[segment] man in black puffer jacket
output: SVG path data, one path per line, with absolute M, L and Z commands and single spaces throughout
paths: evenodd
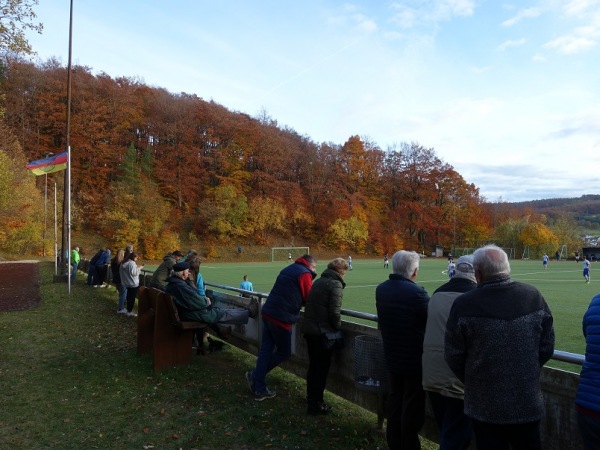
M 510 277 L 510 267 L 506 253 L 494 244 L 477 249 L 473 256 L 473 264 L 478 287 L 458 297 L 453 304 L 448 320 L 445 341 L 445 358 L 450 368 L 464 384 L 464 412 L 471 419 L 478 449 L 499 448 L 540 449 L 540 421 L 543 409 L 543 400 L 540 385 L 541 368 L 553 354 L 555 340 L 552 315 L 541 293 L 534 287 L 527 284 L 513 281 Z
M 389 275 L 389 279 L 376 287 L 376 303 L 379 327 L 383 341 L 385 358 L 390 376 L 390 391 L 388 399 L 388 417 L 386 433 L 387 442 L 390 449 L 412 450 L 421 448 L 418 433 L 423 425 L 425 412 L 425 396 L 422 386 L 422 362 L 423 342 L 427 318 L 427 312 L 429 297 L 425 290 L 414 282 L 419 270 L 420 257 L 417 253 L 402 250 L 394 254 L 392 258 L 393 273 Z

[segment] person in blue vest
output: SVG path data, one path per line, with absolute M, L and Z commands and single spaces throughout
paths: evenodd
M 277 394 L 266 386 L 266 374 L 291 356 L 292 340 L 292 329 L 298 318 L 301 308 L 305 303 L 314 279 L 317 275 L 316 271 L 316 259 L 309 254 L 305 254 L 283 269 L 279 274 L 271 291 L 262 309 L 262 319 L 263 327 L 261 344 L 258 355 L 255 368 L 245 373 L 245 377 L 249 387 L 257 402 L 273 397 Z
M 575 402 L 577 407 L 578 423 L 586 450 L 593 450 L 600 449 L 600 293 L 592 299 L 583 319 L 583 334 L 586 340 L 586 348 L 585 359 L 581 373 Z

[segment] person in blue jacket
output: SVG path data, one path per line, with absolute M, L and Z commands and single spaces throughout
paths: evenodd
M 583 318 L 583 334 L 586 340 L 586 346 L 585 361 L 582 368 L 575 402 L 577 407 L 578 421 L 579 426 L 586 450 L 595 450 L 600 449 L 600 294 L 597 294 L 592 300 Z
M 261 401 L 276 396 L 275 391 L 268 389 L 265 381 L 267 373 L 289 358 L 292 352 L 292 329 L 298 318 L 301 308 L 305 303 L 315 277 L 316 259 L 309 254 L 305 254 L 283 269 L 278 276 L 261 311 L 262 321 L 262 339 L 255 368 L 245 373 L 245 377 L 249 387 L 256 401 Z

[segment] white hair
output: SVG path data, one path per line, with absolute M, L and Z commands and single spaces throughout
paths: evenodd
M 392 258 L 392 265 L 393 273 L 401 275 L 409 279 L 413 276 L 415 270 L 419 268 L 420 258 L 419 254 L 413 251 L 408 251 L 402 250 L 395 253 Z

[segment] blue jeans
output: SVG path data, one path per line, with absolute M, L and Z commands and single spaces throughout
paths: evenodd
M 291 343 L 292 331 L 281 328 L 267 320 L 263 320 L 262 343 L 258 355 L 255 369 L 252 372 L 252 376 L 255 392 L 260 393 L 264 392 L 267 388 L 265 379 L 268 372 L 269 372 L 291 356 Z
M 582 438 L 583 438 L 585 450 L 592 450 L 600 448 L 600 419 L 584 413 L 580 411 L 577 412 L 578 418 L 578 423 Z
M 116 287 L 118 292 L 118 311 L 125 309 L 126 297 L 127 292 L 127 288 L 120 283 L 116 283 Z
M 464 415 L 464 401 L 461 399 L 445 396 L 438 393 L 429 391 L 427 392 L 440 435 L 440 440 L 439 445 L 441 450 L 451 449 L 464 450 L 468 449 L 472 439 L 472 428 L 471 419 Z
M 72 265 L 71 280 L 74 281 L 75 281 L 77 272 L 78 265 L 77 263 L 73 263 Z

